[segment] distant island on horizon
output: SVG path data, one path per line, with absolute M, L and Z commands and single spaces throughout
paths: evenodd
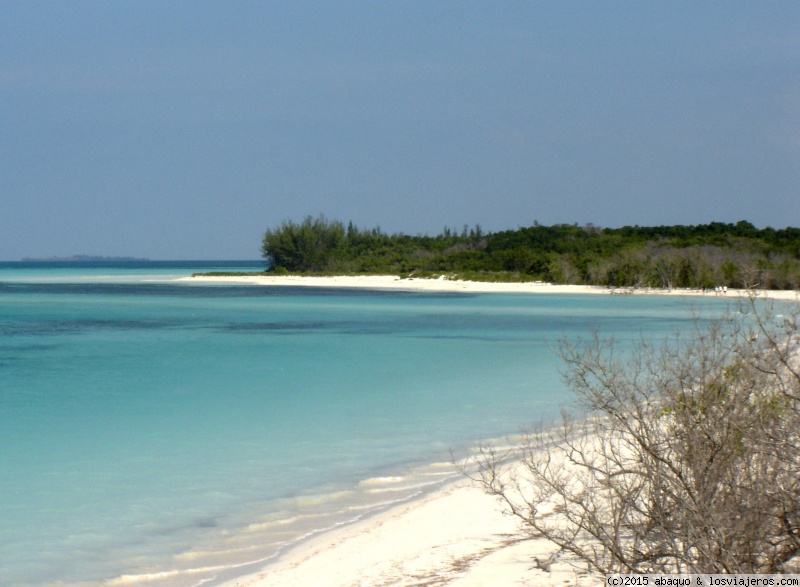
M 22 257 L 22 262 L 96 262 L 100 261 L 107 262 L 118 262 L 123 261 L 127 262 L 136 261 L 147 261 L 151 260 L 146 258 L 126 257 L 108 256 L 86 255 L 75 255 L 71 256 L 65 257 L 56 256 L 43 258 L 27 257 Z

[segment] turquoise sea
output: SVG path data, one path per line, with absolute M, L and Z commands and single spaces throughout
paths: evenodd
M 450 451 L 463 454 L 480 439 L 499 438 L 554 418 L 571 397 L 561 381 L 554 345 L 561 338 L 589 334 L 594 327 L 627 341 L 689 327 L 692 307 L 713 314 L 725 300 L 651 296 L 456 294 L 216 285 L 174 281 L 201 270 L 259 270 L 259 262 L 143 262 L 78 264 L 0 263 L 0 586 L 23 587 L 105 585 L 209 586 L 251 571 L 307 537 L 411 498 L 455 478 Z

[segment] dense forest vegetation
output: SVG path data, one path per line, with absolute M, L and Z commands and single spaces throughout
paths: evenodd
M 261 249 L 269 271 L 281 273 L 350 274 L 391 274 L 421 277 L 444 275 L 472 280 L 527 281 L 537 280 L 560 284 L 586 284 L 619 287 L 700 288 L 753 286 L 770 289 L 800 289 L 800 228 L 758 229 L 746 221 L 688 226 L 602 228 L 589 224 L 583 226 L 563 224 L 548 226 L 538 225 L 494 233 L 484 233 L 479 225 L 458 230 L 446 228 L 437 236 L 410 236 L 403 234 L 386 234 L 378 228 L 364 229 L 320 216 L 308 217 L 301 222 L 286 221 L 265 233 Z

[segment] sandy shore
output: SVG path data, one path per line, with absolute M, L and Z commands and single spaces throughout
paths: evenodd
M 586 575 L 586 565 L 563 553 L 547 565 L 556 548 L 545 540 L 527 537 L 514 518 L 503 514 L 498 502 L 465 480 L 444 488 L 419 500 L 400 506 L 358 523 L 324 534 L 296 548 L 260 572 L 225 583 L 224 587 L 485 587 L 592 585 L 598 583 L 598 578 Z
M 615 288 L 575 285 L 554 285 L 542 282 L 513 283 L 509 282 L 477 282 L 442 279 L 421 279 L 411 278 L 403 279 L 396 276 L 345 276 L 323 277 L 289 276 L 204 276 L 184 278 L 180 281 L 208 282 L 265 286 L 293 286 L 425 291 L 439 292 L 557 294 L 600 294 L 605 295 L 616 294 L 696 296 L 716 296 L 714 290 L 637 288 Z M 761 290 L 758 295 L 772 299 L 792 301 L 798 299 L 798 291 L 789 291 Z M 725 295 L 732 297 L 747 295 L 747 290 L 736 290 L 730 289 Z

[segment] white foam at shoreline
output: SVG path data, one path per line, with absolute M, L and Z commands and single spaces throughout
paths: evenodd
M 381 475 L 367 478 L 355 483 L 352 489 L 284 498 L 277 504 L 282 511 L 273 519 L 253 522 L 240 528 L 232 528 L 224 533 L 234 542 L 221 542 L 218 550 L 191 550 L 173 555 L 174 567 L 161 570 L 149 569 L 127 573 L 106 581 L 106 587 L 122 587 L 162 585 L 196 587 L 211 584 L 218 585 L 220 581 L 278 561 L 281 557 L 308 542 L 363 522 L 394 508 L 410 504 L 458 477 L 453 464 L 437 462 L 413 467 L 398 474 Z
M 401 476 L 393 476 L 389 477 L 377 477 L 366 479 L 360 482 L 359 481 L 359 486 L 383 486 L 387 484 L 399 483 L 405 480 L 405 478 Z
M 542 539 L 530 539 L 521 534 L 515 520 L 501 512 L 495 500 L 467 482 L 457 482 L 357 522 L 322 534 L 290 550 L 258 572 L 223 583 L 220 587 L 290 587 L 323 585 L 327 587 L 366 587 L 446 584 L 450 587 L 477 587 L 523 585 L 580 585 L 597 584 L 570 563 L 544 571 L 535 569 L 534 559 L 547 560 L 555 548 Z

